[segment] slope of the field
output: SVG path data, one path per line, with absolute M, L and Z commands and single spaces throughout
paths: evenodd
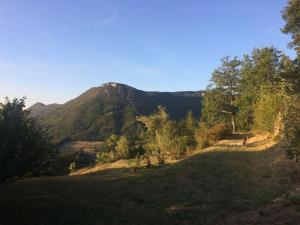
M 140 169 L 136 175 L 131 174 L 128 168 L 112 168 L 100 169 L 96 172 L 84 175 L 63 177 L 26 179 L 0 188 L 0 225 L 20 224 L 27 225 L 80 225 L 120 224 L 137 225 L 168 224 L 172 225 L 193 224 L 213 225 L 218 224 L 267 224 L 299 224 L 300 206 L 298 195 L 291 191 L 298 181 L 291 178 L 291 174 L 299 169 L 296 164 L 286 161 L 283 154 L 273 141 L 255 137 L 250 140 L 249 147 L 245 148 L 240 146 L 242 137 L 234 136 L 228 140 L 222 141 L 215 146 L 195 153 L 185 159 L 163 167 L 150 169 Z M 282 195 L 289 192 L 294 197 L 287 201 Z

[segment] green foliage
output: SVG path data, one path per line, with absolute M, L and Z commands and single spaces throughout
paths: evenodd
M 142 116 L 137 118 L 146 128 L 146 132 L 144 136 L 144 147 L 147 151 L 146 154 L 148 158 L 152 155 L 157 157 L 160 164 L 163 164 L 166 158 L 179 158 L 186 150 L 189 145 L 191 145 L 191 136 L 194 131 L 188 129 L 195 129 L 191 127 L 194 126 L 194 119 L 192 118 L 192 114 L 189 114 L 186 121 L 190 123 L 184 123 L 186 133 L 180 133 L 177 128 L 178 126 L 175 122 L 170 119 L 168 114 L 163 107 L 159 106 L 157 112 L 148 116 Z
M 283 76 L 286 82 L 285 85 L 285 92 L 287 96 L 285 99 L 284 124 L 283 140 L 283 144 L 286 150 L 286 153 L 289 158 L 299 161 L 300 150 L 300 146 L 299 142 L 300 138 L 300 99 L 300 51 L 300 1 L 296 0 L 289 0 L 287 6 L 283 12 L 283 19 L 287 22 L 282 30 L 285 34 L 291 34 L 292 40 L 289 44 L 291 48 L 293 48 L 297 51 L 298 57 L 296 61 L 292 62 L 287 58 L 283 59 L 283 64 L 285 69 L 283 72 Z
M 115 159 L 117 158 L 116 153 L 116 148 L 119 138 L 119 137 L 113 134 L 108 138 L 107 138 L 104 144 L 104 145 L 106 148 L 105 150 L 112 153 L 112 158 Z
M 223 97 L 222 92 L 217 89 L 208 89 L 204 95 L 203 101 L 202 112 L 201 120 L 207 124 L 208 126 L 212 126 L 217 123 L 222 122 L 228 122 L 228 118 L 224 116 L 223 110 L 224 106 Z
M 189 131 L 193 132 L 197 126 L 197 124 L 196 119 L 195 119 L 192 111 L 189 111 L 186 116 L 185 121 L 185 125 L 188 131 Z
M 177 146 L 182 146 L 182 149 L 191 148 L 195 147 L 196 145 L 195 135 L 194 134 L 196 129 L 198 125 L 196 120 L 194 117 L 192 112 L 190 111 L 189 111 L 185 119 L 183 124 L 178 123 L 177 126 L 177 134 L 180 136 L 178 142 L 181 143 Z
M 209 129 L 206 123 L 205 122 L 201 122 L 200 124 L 199 122 L 199 126 L 196 130 L 195 133 L 195 137 L 197 144 L 197 145 L 200 149 L 209 147 L 210 144 L 209 139 L 209 133 L 208 131 Z
M 98 152 L 96 155 L 95 162 L 98 163 L 109 163 L 114 161 L 115 159 L 114 154 L 111 152 Z
M 130 159 L 134 158 L 138 155 L 142 155 L 144 154 L 144 150 L 142 147 L 142 139 L 137 136 L 125 137 L 127 136 L 118 136 L 113 134 L 109 138 L 108 137 L 104 143 L 103 148 L 102 148 L 97 152 L 95 160 L 96 163 L 106 163 L 115 161 L 119 159 Z
M 283 70 L 281 62 L 284 57 L 281 52 L 276 49 L 272 47 L 267 48 L 254 49 L 249 57 L 249 55 L 244 56 L 242 64 L 241 74 L 241 78 L 239 86 L 239 95 L 237 99 L 237 106 L 238 110 L 237 117 L 237 122 L 239 129 L 244 130 L 249 130 L 254 127 L 255 115 L 256 107 L 259 106 L 258 102 L 266 95 L 271 94 L 275 92 L 279 94 L 282 90 L 282 84 L 283 80 L 282 75 L 282 70 Z
M 289 98 L 285 105 L 286 105 L 286 109 L 284 119 L 284 128 L 283 147 L 285 148 L 287 156 L 291 159 L 295 159 L 296 163 L 297 162 L 299 161 L 300 151 L 300 115 L 300 94 L 293 96 Z
M 209 128 L 217 124 L 224 123 L 227 127 L 230 123 L 232 127 L 236 127 L 240 130 L 249 130 L 255 128 L 262 131 L 273 131 L 275 123 L 278 119 L 280 107 L 287 86 L 287 82 L 292 76 L 292 71 L 289 59 L 276 49 L 272 47 L 265 47 L 267 48 L 254 49 L 250 55 L 245 55 L 242 61 L 235 59 L 230 61 L 228 57 L 222 60 L 222 66 L 215 71 L 212 76 L 212 83 L 204 97 L 203 106 L 202 120 Z M 206 143 L 204 136 L 202 142 Z M 287 69 L 291 72 L 286 73 Z
M 130 143 L 125 136 L 121 136 L 117 143 L 116 148 L 115 146 L 116 154 L 117 158 L 127 159 L 129 157 L 130 153 Z
M 205 104 L 204 107 L 210 108 L 205 110 L 207 111 L 217 111 L 217 113 L 214 113 L 214 116 L 219 115 L 224 118 L 231 121 L 232 131 L 235 132 L 236 130 L 236 100 L 238 93 L 238 87 L 240 79 L 240 71 L 241 61 L 236 57 L 231 60 L 229 56 L 221 59 L 221 66 L 214 71 L 212 75 L 210 87 L 214 89 L 206 101 L 211 97 L 219 97 L 220 99 L 214 103 L 210 103 L 206 106 Z M 212 120 L 223 120 L 217 117 Z M 208 115 L 206 111 L 206 116 Z M 208 116 L 209 117 L 213 116 Z
M 281 107 L 283 103 L 283 97 L 277 94 L 269 94 L 267 95 L 265 94 L 261 96 L 260 97 L 259 101 L 255 104 L 254 116 L 255 120 L 254 127 L 255 129 L 260 131 L 273 133 L 276 123 L 281 121 L 278 121 L 280 114 L 282 111 Z
M 286 23 L 282 31 L 287 34 L 291 34 L 293 40 L 290 43 L 290 47 L 293 47 L 298 52 L 298 56 L 300 56 L 300 1 L 298 0 L 289 0 L 288 3 L 287 7 L 284 9 L 283 14 L 283 18 L 286 22 Z
M 47 132 L 36 120 L 29 118 L 28 112 L 24 110 L 25 104 L 25 98 L 20 99 L 15 99 L 11 101 L 7 98 L 5 103 L 0 105 L 0 182 L 1 182 L 14 177 L 21 177 L 26 175 L 37 176 L 49 173 L 48 172 L 49 166 L 49 159 L 54 155 L 54 149 L 51 143 L 51 138 Z
M 205 122 L 201 122 L 195 133 L 195 137 L 199 148 L 206 148 L 220 140 L 224 139 L 231 131 L 231 128 L 227 125 L 224 123 L 220 123 L 213 125 L 215 126 L 209 127 Z

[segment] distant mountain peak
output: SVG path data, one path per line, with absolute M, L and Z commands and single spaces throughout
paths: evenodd
M 58 108 L 61 105 L 56 103 L 47 105 L 40 102 L 39 102 L 37 103 L 36 103 L 27 109 L 30 113 L 31 117 L 38 117 L 51 112 Z
M 109 83 L 105 83 L 101 86 L 103 87 L 108 86 L 116 88 L 116 87 L 121 86 L 127 86 L 127 85 L 114 82 L 107 82 Z
M 45 106 L 45 104 L 40 102 L 39 102 L 35 103 L 35 104 L 31 106 L 31 108 L 34 107 Z

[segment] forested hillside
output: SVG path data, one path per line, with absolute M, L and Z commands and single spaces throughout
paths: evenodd
M 45 115 L 46 114 L 50 113 L 56 109 L 61 105 L 59 104 L 52 104 L 46 105 L 42 103 L 35 103 L 35 104 L 31 106 L 28 110 L 30 111 L 30 116 L 34 118 L 41 117 Z
M 148 115 L 156 110 L 159 105 L 164 106 L 169 113 L 171 118 L 177 120 L 183 119 L 190 110 L 199 119 L 201 107 L 202 92 L 147 92 L 141 91 L 126 85 L 113 83 L 109 83 L 99 87 L 92 88 L 78 97 L 62 105 L 53 107 L 45 106 L 38 107 L 35 105 L 28 109 L 33 117 L 38 117 L 50 130 L 54 138 L 55 144 L 64 140 L 103 140 L 112 134 L 118 134 L 135 135 L 141 130 L 141 125 L 136 121 L 136 117 L 140 115 Z

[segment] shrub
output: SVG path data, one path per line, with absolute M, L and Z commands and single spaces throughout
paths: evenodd
M 300 115 L 300 96 L 298 96 L 290 99 L 287 105 L 286 110 L 284 117 L 284 129 L 283 142 L 283 146 L 285 150 L 288 157 L 288 158 L 293 159 L 297 162 L 299 161 L 300 151 Z
M 130 143 L 125 136 L 121 136 L 117 143 L 116 147 L 115 148 L 116 152 L 116 156 L 119 158 L 125 159 L 129 157 L 130 151 Z
M 132 173 L 135 174 L 137 173 L 137 168 L 138 170 L 141 166 L 141 158 L 139 154 L 133 159 L 128 160 L 128 163 Z
M 96 155 L 95 162 L 98 163 L 109 163 L 114 161 L 114 156 L 112 152 L 98 152 Z
M 254 128 L 257 130 L 265 132 L 274 132 L 275 125 L 277 121 L 280 114 L 282 102 L 282 98 L 278 95 L 274 94 L 265 94 L 263 95 L 262 95 L 257 103 L 254 108 L 254 119 L 255 117 Z
M 227 135 L 231 133 L 231 128 L 225 124 L 223 123 L 219 123 L 210 128 L 208 134 L 209 141 L 212 143 L 214 143 L 225 138 Z
M 210 127 L 208 127 L 206 123 L 202 122 L 199 125 L 199 126 L 195 133 L 195 137 L 199 148 L 206 148 L 220 140 L 224 139 L 231 131 L 231 128 L 225 124 L 223 123 L 215 124 L 214 126 Z
M 195 132 L 195 139 L 197 143 L 197 146 L 200 148 L 204 148 L 209 147 L 208 132 L 208 127 L 206 123 L 202 122 L 200 122 L 198 127 Z

